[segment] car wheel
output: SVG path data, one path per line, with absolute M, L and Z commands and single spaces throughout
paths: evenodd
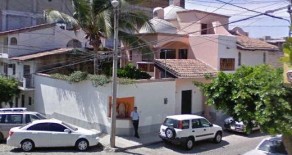
M 220 143 L 222 140 L 222 132 L 217 132 L 213 140 L 215 143 Z
M 26 152 L 29 152 L 33 150 L 34 149 L 34 145 L 33 141 L 29 140 L 23 140 L 21 143 L 21 149 Z
M 82 151 L 86 151 L 88 149 L 89 145 L 88 141 L 85 139 L 80 139 L 76 142 L 76 146 L 75 146 L 77 150 Z
M 165 131 L 165 133 L 166 137 L 170 139 L 174 139 L 176 135 L 175 130 L 172 128 L 167 128 Z
M 188 138 L 185 143 L 185 146 L 186 150 L 191 150 L 193 148 L 194 144 L 194 140 L 192 138 Z
M 3 134 L 0 132 L 0 143 L 4 142 L 5 139 L 4 138 Z

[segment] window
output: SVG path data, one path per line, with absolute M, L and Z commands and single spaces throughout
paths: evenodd
M 22 107 L 25 107 L 25 95 L 21 95 L 21 99 Z
M 160 59 L 176 59 L 176 53 L 175 49 L 161 49 L 160 55 Z
M 39 120 L 40 118 L 35 115 L 31 114 L 27 114 L 25 120 L 26 118 L 26 123 L 29 123 L 35 120 Z
M 263 53 L 263 63 L 266 63 L 266 53 Z
M 238 66 L 241 66 L 241 52 L 239 52 L 238 55 Z
M 202 22 L 201 27 L 201 35 L 208 34 L 207 24 L 203 24 Z
M 200 128 L 201 127 L 200 122 L 198 119 L 194 119 L 196 120 L 192 120 L 192 128 Z
M 15 64 L 10 64 L 9 63 L 8 68 L 12 68 L 13 72 L 13 74 L 14 76 L 16 72 L 15 67 L 16 69 Z
M 220 61 L 220 70 L 223 71 L 233 71 L 234 70 L 235 60 L 234 58 L 221 58 Z
M 170 119 L 171 118 L 166 118 L 163 124 L 164 125 L 169 127 L 178 128 L 178 120 Z
M 17 45 L 17 39 L 14 37 L 13 36 L 10 40 L 10 45 Z
M 50 131 L 49 128 L 49 123 L 38 123 L 40 124 L 36 124 L 28 128 L 27 130 L 42 131 Z
M 133 51 L 131 49 L 129 52 L 129 60 L 131 61 L 133 57 Z
M 189 127 L 190 121 L 188 120 L 183 120 L 182 123 L 182 129 L 189 129 Z
M 148 64 L 138 63 L 138 69 L 142 70 L 140 71 L 150 72 L 154 72 L 154 64 Z
M 4 123 L 5 117 L 5 115 L 1 114 L 0 115 L 0 123 Z
M 179 59 L 187 59 L 188 55 L 188 50 L 186 49 L 179 49 Z
M 200 119 L 201 126 L 204 127 L 210 127 L 210 122 L 205 119 Z
M 4 45 L 8 45 L 8 37 L 5 37 L 4 40 Z
M 64 132 L 65 129 L 68 129 L 62 125 L 55 123 L 51 123 L 49 124 L 50 130 L 50 131 L 57 132 Z
M 17 124 L 21 124 L 22 123 L 23 115 L 21 114 L 9 114 L 6 116 L 5 123 Z
M 17 97 L 15 97 L 15 106 L 18 107 L 19 98 Z
M 27 104 L 32 105 L 32 97 L 29 97 L 29 103 Z

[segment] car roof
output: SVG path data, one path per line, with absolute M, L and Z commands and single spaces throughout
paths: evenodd
M 53 119 L 55 118 L 51 118 L 49 119 L 35 120 L 34 119 L 33 124 L 42 123 L 62 123 L 62 121 L 61 120 Z
M 39 112 L 31 111 L 7 111 L 3 112 L 5 111 L 0 111 L 0 114 L 36 114 Z
M 167 118 L 175 119 L 178 120 L 193 119 L 197 119 L 204 118 L 204 117 L 197 115 L 187 114 L 184 114 L 180 115 L 175 115 L 167 116 Z

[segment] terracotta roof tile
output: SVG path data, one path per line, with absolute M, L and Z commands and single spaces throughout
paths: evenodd
M 237 37 L 237 46 L 240 48 L 247 50 L 279 50 L 277 46 L 272 45 L 266 42 L 262 41 L 258 39 L 248 38 L 250 37 L 244 36 L 239 36 L 241 35 L 235 37 Z
M 10 59 L 14 60 L 18 60 L 22 61 L 34 59 L 50 55 L 60 54 L 68 52 L 74 49 L 72 48 L 59 48 L 57 49 L 49 50 L 36 53 L 32 54 L 26 55 L 15 57 L 11 57 Z
M 161 68 L 166 68 L 167 71 L 173 75 L 179 78 L 197 78 L 204 77 L 205 74 L 210 74 L 214 76 L 218 73 L 213 69 L 207 65 L 200 61 L 195 59 L 156 59 L 154 62 L 156 63 L 154 64 Z

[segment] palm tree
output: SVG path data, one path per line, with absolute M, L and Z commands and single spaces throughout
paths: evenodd
M 90 45 L 93 47 L 94 51 L 98 53 L 101 49 L 101 38 L 109 39 L 113 37 L 113 8 L 111 4 L 111 0 L 72 0 L 72 2 L 74 9 L 73 17 L 64 13 L 60 12 L 56 10 L 45 10 L 44 12 L 45 18 L 48 22 L 53 23 L 65 23 L 70 26 L 75 30 L 81 28 L 85 33 Z M 138 47 L 142 46 L 141 51 L 149 51 L 149 47 L 145 41 L 141 38 L 136 35 L 142 26 L 149 30 L 149 32 L 153 32 L 154 30 L 150 22 L 148 17 L 142 12 L 136 11 L 129 9 L 129 2 L 135 4 L 142 0 L 120 0 L 119 17 L 119 38 L 125 47 Z

